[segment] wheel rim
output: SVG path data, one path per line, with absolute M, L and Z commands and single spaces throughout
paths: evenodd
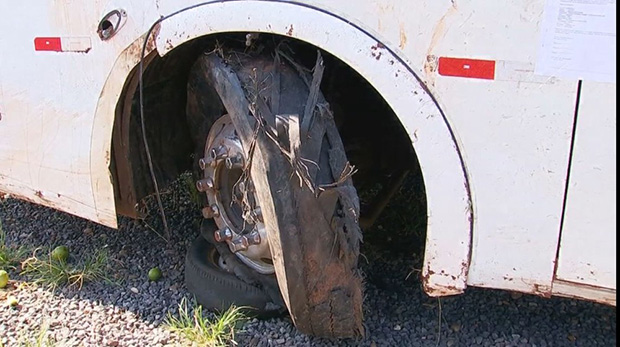
M 267 236 L 260 209 L 256 201 L 253 184 L 249 176 L 244 175 L 244 167 L 247 162 L 242 145 L 229 116 L 225 114 L 212 125 L 206 140 L 204 157 L 198 161 L 203 174 L 202 179 L 197 182 L 197 189 L 207 194 L 208 206 L 202 210 L 204 218 L 213 218 L 219 230 L 215 231 L 215 239 L 219 242 L 226 242 L 231 250 L 243 263 L 262 274 L 271 274 L 275 272 L 269 247 Z

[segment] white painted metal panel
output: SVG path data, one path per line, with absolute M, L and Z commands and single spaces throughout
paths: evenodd
M 616 153 L 616 84 L 589 82 L 585 81 L 582 85 L 566 206 L 564 223 L 561 237 L 558 264 L 556 275 L 558 279 L 595 286 L 616 289 Z
M 467 283 L 472 285 L 550 294 L 556 254 L 575 99 L 576 81 L 533 75 L 544 5 L 543 0 L 512 0 L 497 2 L 482 0 L 430 1 L 407 1 L 397 0 L 346 2 L 342 1 L 308 0 L 313 9 L 286 2 L 258 1 L 213 2 L 195 15 L 175 18 L 162 27 L 159 38 L 169 36 L 171 45 L 179 45 L 189 37 L 224 31 L 255 30 L 289 35 L 319 45 L 346 61 L 378 89 L 401 119 L 418 152 L 427 187 L 430 222 L 424 272 L 428 283 L 444 288 L 437 295 L 461 292 Z M 156 19 L 202 1 L 195 0 L 125 1 L 94 1 L 84 4 L 48 0 L 35 5 L 16 2 L 0 2 L 0 72 L 0 189 L 30 200 L 112 226 L 116 223 L 111 181 L 108 170 L 114 107 L 127 74 L 136 63 L 142 36 Z M 441 76 L 437 73 L 437 57 L 477 58 L 495 61 L 495 80 L 486 80 Z M 33 52 L 32 39 L 38 36 L 89 37 L 93 48 L 87 53 Z M 94 32 L 98 20 L 107 12 L 120 6 L 127 10 L 127 23 L 111 41 L 101 42 Z M 453 134 L 464 158 L 471 186 L 465 188 L 453 141 L 444 141 Z M 468 270 L 467 257 L 469 250 L 469 211 L 473 207 L 474 214 L 473 252 Z M 449 132 L 434 102 L 424 87 L 436 98 L 453 132 Z M 161 39 L 157 48 L 162 54 L 170 48 Z M 612 102 L 615 115 L 615 98 L 609 90 L 602 91 Z M 468 205 L 467 188 L 473 192 L 473 206 Z M 596 97 L 584 97 L 596 109 Z M 576 224 L 569 219 L 573 212 L 567 214 L 566 226 Z M 363 30 L 350 33 L 351 24 Z M 427 84 L 422 87 L 413 74 Z M 587 157 L 587 145 L 580 156 Z
M 344 13 L 381 37 L 389 44 L 401 51 L 414 70 L 418 70 L 420 75 L 437 99 L 454 129 L 465 158 L 473 196 L 474 232 L 472 239 L 472 256 L 468 276 L 468 285 L 518 290 L 550 296 L 554 272 L 578 80 L 535 75 L 534 70 L 538 56 L 545 1 L 514 0 L 506 1 L 471 0 L 406 2 L 389 0 L 354 6 L 339 2 L 317 0 L 316 3 L 337 13 Z M 441 56 L 486 59 L 496 62 L 495 79 L 491 81 L 439 76 L 434 58 Z M 435 254 L 438 258 L 451 256 L 449 250 Z M 590 290 L 583 292 L 582 297 L 593 297 Z
M 432 59 L 426 59 L 425 78 L 457 133 L 463 150 L 473 194 L 474 224 L 471 261 L 468 278 L 469 285 L 525 291 L 550 296 L 559 230 L 577 85 L 576 81 L 533 75 L 543 2 L 523 1 L 493 2 L 472 0 L 455 2 L 436 23 L 431 41 L 426 52 L 427 57 L 460 57 L 496 61 L 496 79 L 488 80 L 442 76 L 437 74 L 437 67 Z
M 542 295 L 550 295 L 558 241 L 577 85 L 577 81 L 534 75 L 544 8 L 544 1 L 512 0 L 508 1 L 462 0 L 458 1 L 422 1 L 418 2 L 390 1 L 373 2 L 364 6 L 348 6 L 343 2 L 319 1 L 321 5 L 357 19 L 401 51 L 438 100 L 454 130 L 464 155 L 473 195 L 474 225 L 471 262 L 468 275 L 469 285 L 535 292 Z M 441 56 L 486 59 L 497 62 L 494 81 L 438 76 L 436 58 Z M 451 256 L 451 249 L 432 255 L 438 258 Z M 440 267 L 431 269 L 440 273 Z
M 445 86 L 447 111 L 458 109 L 453 119 L 465 148 L 465 155 L 471 179 L 474 195 L 475 222 L 470 269 L 468 281 L 470 285 L 517 290 L 545 295 L 550 295 L 559 233 L 576 90 L 576 83 L 564 82 L 549 85 L 495 81 L 475 83 L 453 82 Z M 442 88 L 443 78 L 437 80 L 438 88 Z M 502 105 L 486 100 L 501 100 Z
M 98 142 L 91 147 L 94 134 L 103 130 L 94 126 L 95 111 L 103 86 L 118 55 L 158 16 L 140 1 L 122 3 L 128 14 L 127 22 L 112 40 L 101 41 L 96 32 L 99 21 L 107 12 L 118 8 L 108 1 L 94 1 L 87 3 L 71 3 L 49 0 L 34 4 L 21 2 L 0 2 L 0 13 L 4 14 L 0 26 L 0 49 L 2 53 L 0 99 L 0 191 L 102 223 L 109 226 L 116 226 L 116 215 L 109 169 L 110 146 L 100 147 Z M 34 41 L 36 37 L 62 37 L 69 49 L 80 48 L 89 40 L 91 47 L 87 52 L 73 52 L 35 51 Z M 103 128 L 111 138 L 112 122 Z M 117 82 L 122 86 L 126 75 Z M 115 99 L 110 101 L 113 110 Z
M 553 283 L 552 295 L 581 299 L 585 299 L 609 305 L 616 306 L 616 289 L 611 289 L 602 287 L 580 284 L 573 282 L 563 281 L 556 278 Z

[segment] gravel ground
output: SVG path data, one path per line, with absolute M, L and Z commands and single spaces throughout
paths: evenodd
M 4 304 L 0 305 L 0 342 L 6 346 L 13 346 L 47 327 L 47 334 L 62 346 L 174 346 L 182 344 L 182 340 L 165 329 L 162 323 L 168 312 L 175 312 L 182 297 L 191 298 L 183 283 L 183 266 L 186 247 L 198 236 L 197 220 L 201 217 L 189 198 L 168 192 L 163 196 L 172 232 L 172 240 L 168 243 L 153 231 L 158 228 L 157 212 L 153 211 L 144 223 L 122 218 L 117 231 L 50 209 L 11 199 L 0 203 L 0 218 L 7 236 L 7 243 L 48 248 L 64 243 L 71 249 L 71 258 L 78 259 L 99 249 L 108 248 L 111 271 L 120 284 L 98 282 L 85 284 L 81 290 L 74 287 L 61 287 L 54 291 L 34 286 L 11 286 L 8 290 L 0 291 L 0 299 L 9 294 L 18 297 L 19 305 L 13 309 Z M 579 346 L 616 346 L 616 308 L 593 303 L 558 298 L 546 299 L 500 291 L 471 288 L 463 295 L 439 300 L 424 296 L 415 268 L 420 259 L 405 252 L 394 253 L 380 248 L 367 248 L 361 265 L 367 276 L 365 310 L 366 337 L 360 340 L 335 341 L 310 337 L 297 332 L 288 317 L 266 320 L 251 320 L 236 334 L 235 341 L 241 346 Z M 160 266 L 164 277 L 159 282 L 149 282 L 146 274 L 152 266 Z M 11 270 L 11 278 L 21 281 L 29 279 Z

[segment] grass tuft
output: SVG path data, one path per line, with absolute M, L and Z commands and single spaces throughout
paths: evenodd
M 26 256 L 28 252 L 26 248 L 22 246 L 19 247 L 9 246 L 6 243 L 6 235 L 2 227 L 2 223 L 0 220 L 0 269 L 6 269 L 10 268 L 15 269 Z
M 219 314 L 212 320 L 206 317 L 203 311 L 202 306 L 194 304 L 191 313 L 188 305 L 184 297 L 178 307 L 178 315 L 175 316 L 169 313 L 165 322 L 165 326 L 171 331 L 178 334 L 190 342 L 200 346 L 209 346 L 214 347 L 229 346 L 234 340 L 235 329 L 244 321 L 246 320 L 246 316 L 242 312 L 242 308 L 233 306 L 227 310 Z
M 39 329 L 38 333 L 34 336 L 25 337 L 23 334 L 17 346 L 24 347 L 53 347 L 58 344 L 49 336 L 48 331 L 48 324 L 42 324 Z
M 76 286 L 81 289 L 84 283 L 98 281 L 115 282 L 107 276 L 109 258 L 106 249 L 97 251 L 92 255 L 74 265 L 64 261 L 53 260 L 48 252 L 47 258 L 38 258 L 36 249 L 31 257 L 22 262 L 22 274 L 29 276 L 34 284 L 48 285 L 52 287 L 67 284 L 70 286 Z
M 196 187 L 195 181 L 191 173 L 185 173 L 181 175 L 182 185 L 186 191 L 187 195 L 189 196 L 189 200 L 197 207 L 200 208 L 202 204 L 200 198 L 200 194 Z

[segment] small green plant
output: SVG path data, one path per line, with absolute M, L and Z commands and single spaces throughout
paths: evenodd
M 201 305 L 194 304 L 191 314 L 186 300 L 183 298 L 178 306 L 178 317 L 169 313 L 165 322 L 166 327 L 171 331 L 178 334 L 190 342 L 200 346 L 209 346 L 213 347 L 228 346 L 234 339 L 235 330 L 246 318 L 240 307 L 231 306 L 229 309 L 219 314 L 213 320 L 206 318 Z
M 25 258 L 28 253 L 27 249 L 21 245 L 20 247 L 8 246 L 6 243 L 6 235 L 4 231 L 2 226 L 2 222 L 0 220 L 0 269 L 8 269 L 10 268 L 15 269 L 20 262 Z
M 97 251 L 92 255 L 87 257 L 84 261 L 80 261 L 74 265 L 69 262 L 63 261 L 55 260 L 49 255 L 45 258 L 38 258 L 36 249 L 31 257 L 22 262 L 22 273 L 31 277 L 33 283 L 47 285 L 54 287 L 66 284 L 70 286 L 77 286 L 80 290 L 84 283 L 100 280 L 111 282 L 115 282 L 107 275 L 109 258 L 106 249 Z
M 185 188 L 190 200 L 195 206 L 199 207 L 201 206 L 200 195 L 196 187 L 195 181 L 191 173 L 186 173 L 181 175 L 182 184 Z
M 42 324 L 39 329 L 39 332 L 34 336 L 29 337 L 22 335 L 19 342 L 18 346 L 23 347 L 52 347 L 56 346 L 56 342 L 48 335 L 48 324 Z

